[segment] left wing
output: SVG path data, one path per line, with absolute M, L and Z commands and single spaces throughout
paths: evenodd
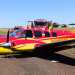
M 38 47 L 37 48 L 37 49 L 42 50 L 50 50 L 48 51 L 54 50 L 54 52 L 59 51 L 59 50 L 54 49 L 57 48 L 61 47 L 64 48 L 62 47 L 67 46 L 73 43 L 75 43 L 75 39 L 72 40 L 69 40 L 57 42 L 46 44 L 41 45 Z

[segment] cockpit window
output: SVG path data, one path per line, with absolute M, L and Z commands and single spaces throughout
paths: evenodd
M 26 37 L 32 38 L 33 36 L 32 31 L 30 30 L 27 30 L 23 31 L 20 37 L 21 38 L 28 38 Z
M 38 22 L 34 21 L 34 26 L 37 27 L 46 27 L 46 22 Z
M 18 30 L 17 30 L 13 32 L 8 36 L 11 36 L 18 37 L 19 33 L 21 30 L 22 29 Z
M 50 37 L 50 33 L 48 32 L 43 32 L 45 33 L 45 37 Z
M 42 37 L 42 32 L 40 31 L 34 30 L 34 33 L 35 37 Z
M 52 37 L 57 37 L 57 33 L 53 32 L 52 33 Z

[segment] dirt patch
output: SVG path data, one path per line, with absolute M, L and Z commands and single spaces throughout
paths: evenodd
M 52 53 L 53 54 L 47 53 L 43 54 L 39 55 L 41 54 L 35 55 L 30 53 L 26 54 L 19 54 L 13 55 L 16 59 L 14 60 L 7 58 L 4 57 L 4 55 L 0 55 L 0 75 L 74 75 L 75 73 L 75 55 L 70 53 L 64 52 L 66 51 L 60 51 L 62 52 Z M 53 63 L 52 60 L 56 60 L 59 62 L 57 63 Z

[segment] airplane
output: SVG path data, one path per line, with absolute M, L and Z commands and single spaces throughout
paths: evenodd
M 47 51 L 47 48 L 50 52 L 51 51 L 53 47 L 54 48 L 65 46 L 72 43 L 75 43 L 75 30 L 59 30 L 61 31 L 54 30 L 50 29 L 52 30 L 44 29 L 40 29 L 40 27 L 36 28 L 38 29 L 33 28 L 21 29 L 15 31 L 10 34 L 9 35 L 10 31 L 11 30 L 8 30 L 7 35 L 7 37 L 4 37 L 0 38 L 0 54 L 9 54 L 10 52 L 10 55 L 16 53 L 18 53 L 27 52 L 25 51 L 30 52 L 35 52 L 40 50 L 41 53 L 41 49 L 43 51 Z M 53 51 L 56 52 L 56 50 Z M 39 20 L 38 22 L 40 22 Z
M 6 39 L 4 36 L 4 38 L 0 38 L 0 43 L 1 41 L 0 46 L 0 54 L 9 54 L 10 52 L 10 55 L 14 53 L 19 53 L 28 51 L 31 52 L 29 51 L 34 52 L 35 52 L 39 50 L 40 50 L 40 52 L 45 50 L 46 52 L 47 48 L 50 52 L 52 48 L 55 48 L 65 46 L 68 44 L 75 43 L 75 33 L 73 33 L 75 30 L 67 30 L 59 32 L 57 31 L 53 31 L 53 30 L 49 32 L 48 30 L 40 30 L 36 29 L 38 30 L 34 29 L 19 29 L 21 30 L 17 30 L 13 32 L 10 34 L 9 35 L 10 31 L 11 30 L 8 30 Z M 53 51 L 56 52 L 56 50 Z M 7 42 L 2 42 L 5 41 Z M 14 40 L 11 40 L 12 39 Z

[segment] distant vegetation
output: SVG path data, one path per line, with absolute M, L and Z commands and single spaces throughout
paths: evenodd
M 75 28 L 72 28 L 64 27 L 62 28 L 53 28 L 53 30 L 71 30 L 75 29 Z
M 65 24 L 59 24 L 55 22 L 53 24 L 54 29 L 55 28 L 56 28 L 60 26 L 61 28 L 66 27 L 68 26 Z M 70 23 L 72 24 L 68 24 L 71 25 L 75 25 L 74 23 Z

